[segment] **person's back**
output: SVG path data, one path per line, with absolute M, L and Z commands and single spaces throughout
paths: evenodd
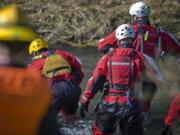
M 135 82 L 137 78 L 140 78 L 139 73 L 143 71 L 143 55 L 140 53 L 134 50 L 133 48 L 129 47 L 122 47 L 120 48 L 116 48 L 113 53 L 112 57 L 109 57 L 108 60 L 108 62 L 110 58 L 112 62 L 112 68 L 111 70 L 114 72 L 110 73 L 110 67 L 109 65 L 108 68 L 108 80 L 110 80 L 110 76 L 109 75 L 112 74 L 111 78 L 112 77 L 113 78 L 112 83 L 115 84 L 122 84 L 128 87 L 133 87 L 131 88 L 135 87 L 128 83 L 134 83 L 134 80 Z M 131 81 L 133 82 L 130 82 Z
M 63 113 L 63 114 L 72 115 L 76 113 L 78 106 L 79 99 L 81 91 L 80 84 L 83 78 L 83 74 L 80 62 L 78 61 L 76 57 L 69 53 L 69 52 L 58 49 L 52 50 L 54 49 L 48 50 L 48 46 L 44 39 L 40 39 L 42 38 L 38 38 L 34 40 L 30 43 L 29 50 L 29 54 L 33 56 L 32 60 L 34 61 L 28 66 L 28 70 L 33 70 L 38 71 L 48 80 L 50 88 L 51 88 L 52 92 L 54 98 L 53 105 L 56 109 L 56 113 L 59 113 L 60 109 Z
M 46 80 L 42 79 L 41 75 L 36 72 L 30 72 L 25 69 L 27 68 L 11 67 L 0 67 L 0 83 L 1 81 L 0 90 L 0 104 L 1 108 L 0 113 L 0 133 L 4 135 L 11 135 L 9 134 L 19 135 L 24 134 L 29 135 L 33 135 L 37 134 L 40 121 L 43 117 L 48 109 L 51 100 L 51 96 Z

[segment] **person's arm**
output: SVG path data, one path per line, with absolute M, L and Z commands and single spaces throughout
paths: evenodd
M 83 71 L 82 70 L 82 66 L 80 62 L 77 57 L 73 57 L 72 62 L 72 75 L 75 76 L 75 77 L 80 85 L 81 81 L 82 82 L 84 75 Z
M 179 56 L 180 52 L 180 44 L 175 37 L 171 34 L 167 32 L 163 31 L 162 30 L 160 34 L 162 42 L 161 41 L 163 48 L 163 49 L 165 52 L 173 54 L 173 55 L 178 54 Z
M 42 71 L 45 60 L 46 59 L 42 59 L 40 60 L 36 60 L 32 61 L 32 63 L 27 66 L 27 69 L 33 71 L 31 70 L 36 71 L 42 72 L 40 71 Z
M 79 85 L 81 83 L 84 76 L 84 74 L 82 70 L 81 64 L 76 57 L 69 53 L 65 51 L 57 50 L 56 53 L 62 55 L 64 56 L 62 57 L 65 57 L 68 61 L 71 66 L 72 70 L 72 73 L 71 73 L 76 79 Z
M 180 118 L 180 93 L 178 93 L 173 100 L 171 104 L 168 112 L 165 118 L 164 119 L 164 127 L 161 133 L 161 135 L 168 135 L 168 132 L 171 132 L 171 125 L 172 125 L 175 118 Z
M 175 118 L 180 118 L 180 93 L 178 93 L 173 100 L 171 104 L 167 115 L 164 120 L 166 126 L 167 125 L 172 125 L 173 122 Z
M 85 117 L 85 110 L 88 111 L 88 106 L 90 102 L 90 101 L 95 95 L 98 91 L 102 89 L 106 80 L 106 70 L 107 72 L 106 68 L 105 57 L 103 57 L 98 63 L 94 71 L 93 70 L 93 75 L 88 81 L 86 87 L 86 89 L 82 95 L 80 101 L 81 104 L 80 109 L 80 115 L 81 117 Z
M 112 47 L 115 48 L 117 47 L 117 40 L 115 36 L 115 31 L 111 33 L 106 37 L 99 42 L 98 47 L 98 51 L 105 54 L 110 50 L 108 49 Z
M 143 54 L 144 58 L 145 72 L 148 77 L 149 78 L 158 86 L 162 89 L 161 90 L 167 89 L 166 90 L 170 89 L 169 88 L 169 84 L 168 83 L 160 71 L 154 59 L 151 57 L 145 54 Z

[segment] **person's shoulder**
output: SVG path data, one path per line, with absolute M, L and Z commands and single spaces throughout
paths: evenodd
M 40 72 L 27 70 L 27 68 L 23 68 L 9 67 L 2 67 L 4 68 L 0 68 L 0 78 L 3 78 L 3 80 L 0 79 L 3 85 L 10 88 L 11 87 L 12 87 L 12 91 L 9 92 L 11 93 L 18 92 L 22 93 L 26 90 L 30 92 L 31 90 L 31 92 L 35 90 L 44 91 L 48 89 L 48 85 L 47 82 L 42 76 Z M 5 83 L 9 82 L 8 83 L 8 84 Z M 10 84 L 12 85 L 9 85 Z
M 161 36 L 162 35 L 174 36 L 172 34 L 172 33 L 169 32 L 163 29 L 160 29 Z
M 64 50 L 57 49 L 55 50 L 56 54 L 57 54 L 65 56 L 75 56 L 69 52 Z
M 99 63 L 105 62 L 110 56 L 109 53 L 107 53 L 101 57 L 98 62 Z

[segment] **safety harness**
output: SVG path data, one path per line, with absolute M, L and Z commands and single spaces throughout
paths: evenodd
M 127 86 L 123 84 L 113 84 L 112 81 L 113 83 L 112 78 L 113 80 L 112 75 L 112 62 L 113 50 L 112 48 L 109 52 L 110 57 L 109 60 L 110 78 L 109 82 L 110 86 L 110 91 L 109 89 L 108 95 L 110 92 L 110 95 L 118 95 L 116 94 L 120 95 L 118 94 L 125 96 L 127 96 L 128 100 L 127 105 L 129 105 L 127 106 L 136 110 L 140 110 L 141 108 L 139 102 L 138 104 L 132 103 L 132 99 L 131 99 L 133 95 L 132 93 L 131 86 L 133 70 L 132 68 L 134 67 L 132 67 L 133 63 L 133 59 L 135 55 L 136 51 L 135 53 L 135 50 L 132 50 L 130 53 L 130 57 L 129 72 L 129 77 L 128 86 Z M 123 93 L 111 93 L 111 89 L 122 90 L 126 91 L 124 92 L 126 93 L 121 94 Z
M 132 77 L 132 64 L 133 58 L 135 55 L 135 50 L 132 50 L 130 53 L 130 57 L 129 72 L 129 77 L 128 86 L 127 86 L 123 84 L 113 84 L 112 77 L 112 71 L 113 73 L 112 68 L 112 63 L 113 49 L 110 49 L 109 54 L 110 55 L 109 62 L 109 66 L 110 72 L 109 76 L 110 76 L 109 84 L 111 89 L 113 88 L 119 90 L 123 90 L 127 91 L 131 89 L 130 88 Z

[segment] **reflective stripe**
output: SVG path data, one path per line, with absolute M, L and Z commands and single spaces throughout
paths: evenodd
M 131 64 L 128 62 L 112 62 L 112 65 L 125 65 L 129 66 Z M 108 64 L 109 66 L 109 61 Z
M 82 96 L 82 99 L 85 101 L 87 101 L 87 98 L 84 96 Z
M 88 81 L 93 79 L 93 77 L 92 77 L 88 79 Z

